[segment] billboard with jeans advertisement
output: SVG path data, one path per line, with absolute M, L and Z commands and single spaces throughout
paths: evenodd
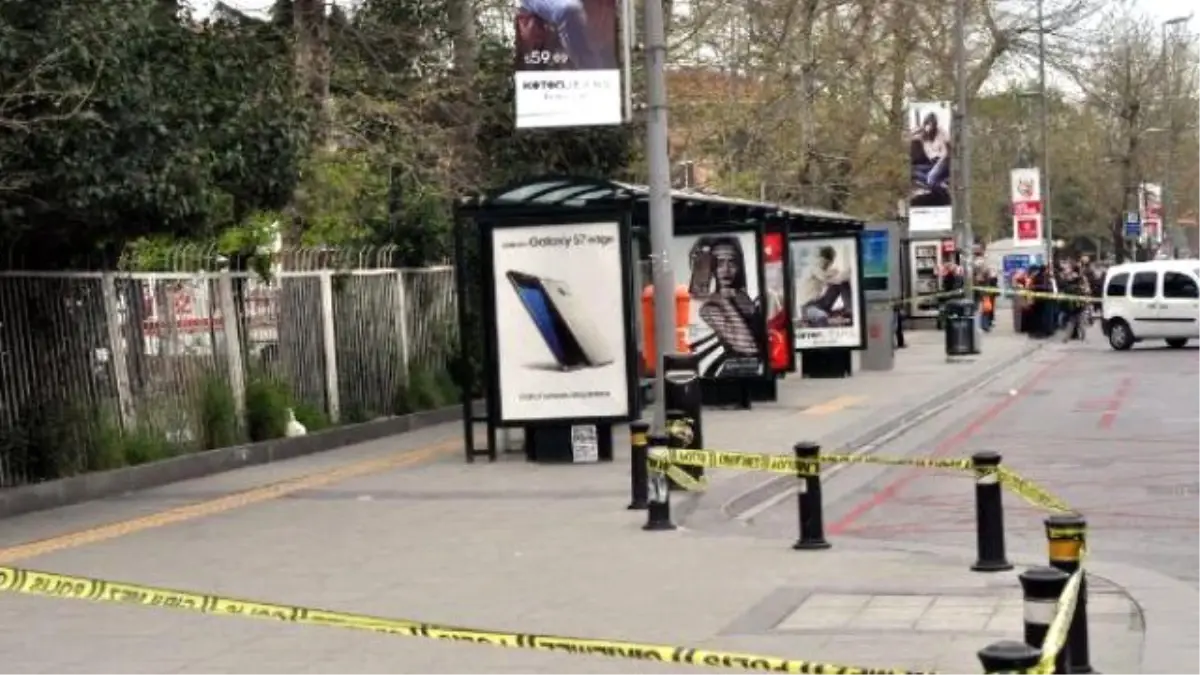
M 860 240 L 857 235 L 838 235 L 834 236 L 792 239 L 790 243 L 794 273 L 793 312 L 796 350 L 827 348 L 860 348 L 864 347 L 862 295 L 859 264 L 861 255 Z

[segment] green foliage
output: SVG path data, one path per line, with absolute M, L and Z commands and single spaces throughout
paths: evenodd
M 247 433 L 253 443 L 283 437 L 286 432 L 290 399 L 290 391 L 284 382 L 265 374 L 255 374 L 247 378 L 245 400 Z
M 108 0 L 96 4 L 70 0 L 7 0 L 0 9 L 0 101 L 22 103 L 0 105 L 0 118 L 20 132 L 0 137 L 0 160 L 10 189 L 0 190 L 0 238 L 12 242 L 37 231 L 36 251 L 60 260 L 100 248 L 115 248 L 128 239 L 153 235 L 200 237 L 237 222 L 250 210 L 282 207 L 290 197 L 307 138 L 301 107 L 294 101 L 286 54 L 279 45 L 226 20 L 191 27 L 160 11 L 158 0 Z
M 127 465 L 133 466 L 169 458 L 178 454 L 178 448 L 166 440 L 160 431 L 138 427 L 123 434 L 120 441 L 122 455 Z
M 370 238 L 370 227 L 387 221 L 387 172 L 373 165 L 367 153 L 347 151 L 336 153 L 322 153 L 306 163 L 302 185 L 306 201 L 306 226 L 303 238 L 305 245 L 338 245 L 359 243 Z
M 320 431 L 329 428 L 331 425 L 328 415 L 322 410 L 316 407 L 306 403 L 298 403 L 293 406 L 293 412 L 298 422 L 304 426 L 309 433 Z
M 240 442 L 239 423 L 233 393 L 226 379 L 214 373 L 205 374 L 201 384 L 199 399 L 197 405 L 200 421 L 201 441 L 203 449 L 212 449 L 231 446 Z
M 399 387 L 395 393 L 393 414 L 402 415 L 445 407 L 458 403 L 459 390 L 448 370 L 431 368 L 426 366 L 414 366 L 410 371 L 407 381 Z

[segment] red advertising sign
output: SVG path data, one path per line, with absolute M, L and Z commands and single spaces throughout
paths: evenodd
M 1023 218 L 1019 217 L 1015 219 L 1017 240 L 1020 241 L 1036 241 L 1041 238 L 1040 234 L 1039 219 L 1036 217 L 1027 217 Z
M 766 232 L 763 238 L 764 267 L 767 286 L 767 309 L 768 313 L 767 328 L 769 367 L 774 372 L 786 372 L 789 366 L 791 345 L 787 333 L 790 320 L 785 301 L 785 278 L 783 261 L 785 240 L 781 232 Z

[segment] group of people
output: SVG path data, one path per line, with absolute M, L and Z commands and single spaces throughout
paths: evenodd
M 1021 313 L 1020 330 L 1035 338 L 1048 338 L 1063 330 L 1063 341 L 1086 339 L 1086 327 L 1091 321 L 1091 307 L 1100 295 L 1105 269 L 1085 256 L 1078 259 L 1058 258 L 1051 269 L 1042 264 L 1014 274 L 1011 283 L 1020 300 L 1016 307 Z M 1028 291 L 1026 296 L 1018 291 Z
M 1105 270 L 1104 266 L 1090 260 L 1087 255 L 1077 259 L 1064 257 L 1056 260 L 1052 269 L 1040 264 L 1014 273 L 1009 283 L 1015 297 L 1013 310 L 1020 313 L 1019 331 L 1038 339 L 1050 338 L 1063 329 L 1063 341 L 1086 339 L 1086 326 L 1091 323 L 1091 309 L 1100 296 Z M 996 303 L 1002 285 L 999 273 L 979 258 L 973 267 L 974 297 L 982 331 L 989 332 L 994 327 Z M 955 299 L 965 286 L 965 271 L 963 266 L 953 261 L 945 264 L 939 271 L 940 304 Z M 897 308 L 895 345 L 899 348 L 904 347 L 903 318 Z

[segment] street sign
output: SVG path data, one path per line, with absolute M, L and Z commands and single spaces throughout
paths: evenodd
M 1124 235 L 1127 238 L 1137 238 L 1141 236 L 1142 230 L 1140 214 L 1136 212 L 1126 212 Z

